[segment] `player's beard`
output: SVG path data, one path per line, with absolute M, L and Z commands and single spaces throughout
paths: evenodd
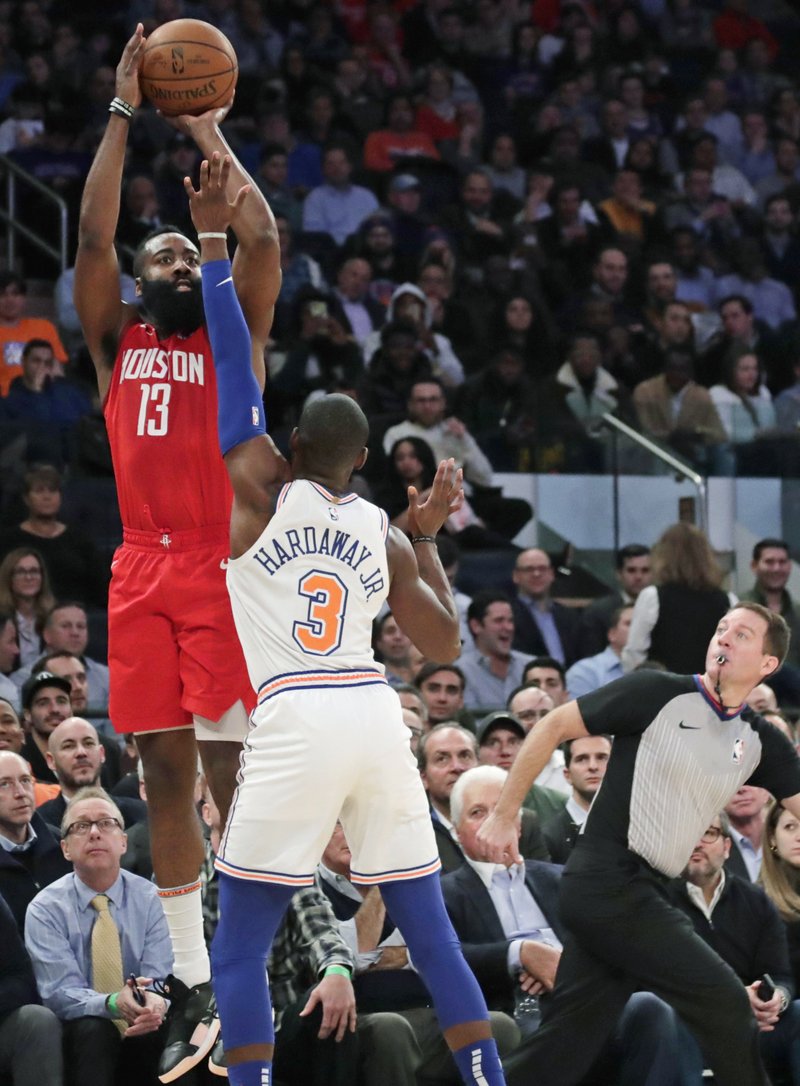
M 175 334 L 189 335 L 204 323 L 204 313 L 201 281 L 191 280 L 191 290 L 179 289 L 171 281 L 147 279 L 143 277 L 141 281 L 141 293 L 144 310 L 159 332 L 165 337 Z

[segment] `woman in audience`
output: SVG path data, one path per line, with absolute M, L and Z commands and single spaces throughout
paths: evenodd
M 106 563 L 102 561 L 92 540 L 81 530 L 65 523 L 59 519 L 62 503 L 62 478 L 57 469 L 49 464 L 33 465 L 24 475 L 22 499 L 28 514 L 21 523 L 0 533 L 0 556 L 19 546 L 35 546 L 46 564 L 54 595 L 59 599 L 78 598 L 88 606 L 106 607 L 108 579 L 104 572 Z
M 790 958 L 796 989 L 800 982 L 800 821 L 779 803 L 773 801 L 767 812 L 763 832 L 762 864 L 759 881 L 785 922 L 789 947 Z
M 17 547 L 7 554 L 0 564 L 0 610 L 14 614 L 18 634 L 20 654 L 20 666 L 32 665 L 42 652 L 41 631 L 48 612 L 56 603 L 51 591 L 48 571 L 39 552 L 31 548 Z
M 376 501 L 388 514 L 392 523 L 403 531 L 407 531 L 408 503 L 408 486 L 414 486 L 423 500 L 427 497 L 436 472 L 436 465 L 431 447 L 421 438 L 409 436 L 397 440 L 390 449 L 384 484 L 376 496 Z M 446 520 L 443 530 L 458 541 L 459 546 L 466 548 L 501 546 L 507 546 L 507 540 L 489 531 L 465 498 L 461 509 Z
M 710 387 L 710 394 L 729 439 L 736 444 L 750 442 L 762 432 L 775 426 L 776 418 L 771 395 L 762 380 L 762 370 L 757 353 L 746 349 L 732 352 L 725 359 L 723 370 L 723 382 Z
M 543 378 L 556 370 L 558 362 L 556 348 L 552 337 L 541 316 L 528 297 L 516 293 L 501 302 L 496 319 L 495 333 L 486 344 L 487 351 L 501 344 L 513 347 L 523 355 L 526 363 L 526 371 L 530 377 Z
M 623 668 L 630 672 L 646 659 L 658 660 L 670 671 L 680 674 L 689 674 L 703 671 L 707 646 L 721 617 L 738 600 L 721 588 L 723 574 L 708 540 L 702 531 L 688 523 L 677 523 L 664 532 L 652 551 L 653 584 L 643 590 L 636 600 L 627 644 L 622 653 Z

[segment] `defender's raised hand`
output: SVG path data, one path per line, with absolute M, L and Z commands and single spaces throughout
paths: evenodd
M 191 216 L 198 233 L 224 233 L 230 225 L 234 222 L 245 197 L 249 193 L 251 186 L 247 184 L 241 187 L 232 201 L 228 200 L 226 188 L 232 165 L 230 156 L 214 152 L 209 160 L 203 160 L 200 167 L 199 182 L 199 189 L 195 190 L 189 177 L 184 177 L 184 186 L 189 199 Z
M 463 472 L 461 468 L 456 469 L 454 459 L 451 458 L 440 462 L 432 485 L 425 500 L 421 502 L 419 493 L 413 485 L 408 488 L 409 509 L 408 516 L 408 527 L 412 536 L 427 535 L 435 536 L 449 517 L 460 509 L 464 499 L 463 482 Z

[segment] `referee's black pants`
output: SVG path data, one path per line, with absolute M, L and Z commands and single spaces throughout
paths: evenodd
M 588 841 L 579 842 L 561 879 L 560 910 L 562 923 L 569 929 L 551 1000 L 543 1001 L 543 1021 L 540 1029 L 503 1062 L 508 1086 L 572 1086 L 580 1081 L 612 1032 L 629 997 L 637 988 L 653 992 L 671 1005 L 695 1035 L 719 1086 L 766 1086 L 769 1082 L 760 1058 L 757 1027 L 745 988 L 731 968 L 696 934 L 689 919 L 667 900 L 666 880 L 625 849 L 607 848 L 602 855 Z

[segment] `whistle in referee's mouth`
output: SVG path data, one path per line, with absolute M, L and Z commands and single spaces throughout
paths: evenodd
M 720 666 L 727 662 L 727 657 L 723 654 L 721 654 L 716 657 L 716 661 Z

